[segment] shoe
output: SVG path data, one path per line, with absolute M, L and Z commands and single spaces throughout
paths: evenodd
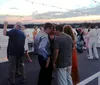
M 26 79 L 23 79 L 22 78 L 21 83 L 25 83 L 26 81 Z
M 21 77 L 22 76 L 20 72 L 16 72 L 15 75 L 15 77 Z
M 55 79 L 53 76 L 52 79 Z
M 25 83 L 26 82 L 26 78 L 28 77 L 25 77 L 21 79 L 21 83 Z
M 23 75 L 17 74 L 16 73 L 15 77 L 21 77 Z
M 98 58 L 94 58 L 97 60 L 99 60 L 99 56 Z
M 92 60 L 93 58 L 92 57 L 88 57 L 87 59 Z
M 14 83 L 11 84 L 8 80 L 8 85 L 17 85 Z

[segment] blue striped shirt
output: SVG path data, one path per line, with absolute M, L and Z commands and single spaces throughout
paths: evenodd
M 48 59 L 49 56 L 51 52 L 50 51 L 50 44 L 48 36 L 49 35 L 44 32 L 41 32 L 37 34 L 35 38 L 35 42 L 34 40 L 37 50 L 37 52 L 40 56 L 41 55 L 45 58 L 43 59 Z

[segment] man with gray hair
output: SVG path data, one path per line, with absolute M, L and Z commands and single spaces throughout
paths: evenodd
M 25 37 L 26 39 L 25 35 L 21 30 L 22 25 L 21 25 L 20 21 L 19 23 L 18 21 L 14 27 L 15 28 L 9 31 L 7 31 L 8 22 L 4 22 L 3 34 L 9 37 L 9 40 L 7 50 L 7 55 L 9 62 L 10 67 L 10 71 L 9 75 L 10 75 L 8 83 L 8 85 L 15 85 L 15 78 L 16 66 L 19 66 L 21 68 L 17 68 L 20 70 L 22 78 L 23 83 L 25 79 L 24 74 L 24 65 L 22 57 L 24 56 L 24 51 Z

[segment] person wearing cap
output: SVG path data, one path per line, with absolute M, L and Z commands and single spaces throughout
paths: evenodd
M 26 37 L 23 31 L 21 31 L 21 26 L 22 26 L 20 22 L 17 22 L 14 27 L 15 28 L 9 31 L 7 31 L 8 22 L 4 22 L 3 35 L 4 33 L 4 35 L 9 37 L 8 47 L 7 48 L 7 52 L 9 63 L 9 67 L 10 65 L 9 70 L 9 76 L 8 85 L 15 85 L 15 78 L 16 66 L 17 64 L 21 66 L 19 66 L 20 68 L 19 69 L 21 73 L 22 79 L 21 83 L 22 82 L 25 82 L 24 70 L 24 66 L 23 59 L 22 59 L 24 55 L 24 49 L 25 39 Z

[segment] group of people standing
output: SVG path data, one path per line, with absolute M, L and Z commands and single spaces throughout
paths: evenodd
M 76 85 L 78 82 L 79 84 L 78 66 L 77 59 L 76 43 L 74 34 L 72 30 L 72 27 L 68 25 L 63 26 L 61 25 L 54 25 L 50 23 L 45 23 L 43 27 L 43 30 L 38 33 L 34 38 L 34 51 L 37 56 L 38 54 L 38 61 L 40 66 L 40 70 L 39 74 L 38 81 L 37 85 L 51 85 L 52 79 L 53 79 L 52 74 L 53 70 L 56 69 L 57 77 L 56 75 L 57 83 L 59 85 Z M 23 59 L 25 48 L 24 49 L 26 35 L 25 34 L 22 30 L 22 26 L 21 23 L 18 22 L 14 27 L 15 28 L 7 32 L 7 27 L 8 23 L 6 21 L 4 24 L 4 32 L 3 30 L 4 35 L 9 36 L 9 39 L 7 53 L 8 58 L 10 67 L 10 75 L 8 83 L 8 85 L 15 85 L 15 76 L 16 74 L 21 76 L 22 78 L 21 82 L 24 83 L 26 78 L 25 77 L 24 66 Z
M 83 50 L 86 49 L 87 49 L 87 59 L 91 60 L 94 59 L 98 60 L 99 58 L 98 50 L 97 47 L 99 47 L 100 41 L 100 37 L 99 39 L 100 33 L 100 28 L 99 30 L 98 26 L 92 27 L 94 26 L 90 26 L 90 27 L 86 29 L 82 28 L 80 28 L 76 29 L 77 35 L 76 36 L 77 40 L 76 38 L 76 44 L 77 52 L 79 53 L 83 53 Z

